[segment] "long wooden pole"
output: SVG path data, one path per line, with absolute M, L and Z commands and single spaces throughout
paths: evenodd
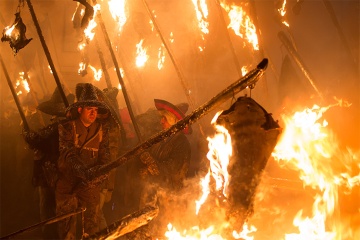
M 43 48 L 49 64 L 52 72 L 59 91 L 64 104 L 66 108 L 70 105 L 69 104 L 63 89 L 59 78 L 57 73 L 53 62 L 48 48 L 45 41 L 39 24 L 33 8 L 32 4 L 30 0 L 26 0 L 29 10 L 31 15 L 38 34 L 41 44 Z
M 268 59 L 264 59 L 258 64 L 257 68 L 251 71 L 243 77 L 234 83 L 229 86 L 214 97 L 210 100 L 198 108 L 181 120 L 167 129 L 151 137 L 146 141 L 138 145 L 131 150 L 124 154 L 116 160 L 103 166 L 96 170 L 90 169 L 90 172 L 93 172 L 91 181 L 90 182 L 94 181 L 95 183 L 105 174 L 130 160 L 155 144 L 173 135 L 182 130 L 187 126 L 195 122 L 215 108 L 247 87 L 254 87 L 258 80 L 263 74 L 268 64 Z
M 111 55 L 112 60 L 114 64 L 115 69 L 122 91 L 128 110 L 131 119 L 133 124 L 133 126 L 139 141 L 141 142 L 141 134 L 137 123 L 133 112 L 129 96 L 128 95 L 126 87 L 120 72 L 120 70 L 115 54 L 113 50 L 111 42 L 100 12 L 98 12 L 97 15 L 99 22 L 98 22 L 100 26 L 104 36 L 105 40 L 105 42 L 108 48 Z M 93 0 L 93 3 L 96 4 L 96 0 Z
M 292 44 L 283 31 L 280 31 L 278 34 L 279 39 L 280 39 L 287 49 L 290 54 L 293 58 L 303 73 L 305 77 L 306 77 L 310 84 L 321 99 L 323 99 L 323 97 L 311 75 L 300 56 Z
M 2 58 L 1 53 L 0 56 L 0 61 L 8 84 L 14 99 L 19 112 L 21 118 L 23 122 L 24 129 L 27 131 L 31 130 L 26 119 L 25 115 L 21 106 L 20 102 L 13 85 L 11 81 L 5 65 Z

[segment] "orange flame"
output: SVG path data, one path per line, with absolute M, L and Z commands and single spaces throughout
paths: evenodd
M 87 27 L 84 31 L 85 36 L 87 40 L 91 41 L 94 37 L 95 36 L 95 32 L 93 32 L 94 28 L 98 25 L 97 24 L 95 20 L 95 18 L 98 10 L 99 11 L 100 9 L 100 4 L 95 4 L 97 5 L 93 6 L 94 12 L 93 17 L 89 22 L 89 23 Z
M 165 60 L 165 49 L 164 44 L 161 44 L 161 45 L 158 50 L 158 68 L 160 71 L 163 67 Z
M 228 14 L 230 21 L 228 28 L 229 28 L 233 29 L 234 33 L 242 38 L 247 40 L 252 46 L 254 50 L 259 50 L 258 39 L 256 32 L 256 28 L 249 16 L 246 13 L 241 6 L 237 6 L 235 5 L 229 6 L 224 3 L 220 3 L 220 4 Z
M 96 81 L 100 81 L 100 80 L 102 76 L 102 69 L 98 69 L 98 70 L 94 67 L 89 64 L 90 65 L 88 65 L 93 72 L 94 74 L 94 78 Z
M 338 102 L 327 107 L 320 107 L 315 105 L 310 109 L 306 109 L 301 112 L 297 112 L 292 116 L 288 117 L 284 115 L 282 117 L 286 127 L 283 133 L 281 140 L 277 145 L 272 155 L 274 159 L 280 162 L 285 162 L 288 167 L 299 171 L 301 180 L 305 186 L 309 186 L 317 192 L 315 198 L 312 209 L 312 216 L 303 216 L 302 208 L 295 217 L 293 224 L 299 228 L 300 233 L 293 233 L 284 235 L 286 239 L 342 239 L 342 234 L 349 234 L 343 232 L 345 228 L 338 217 L 334 213 L 338 205 L 338 193 L 339 187 L 345 187 L 350 189 L 356 185 L 360 185 L 360 176 L 359 172 L 360 166 L 358 156 L 351 151 L 345 153 L 341 150 L 337 140 L 329 129 L 326 128 L 328 124 L 327 120 L 320 121 L 323 115 L 330 107 L 339 106 L 343 106 L 347 107 L 351 105 L 345 101 L 336 99 Z M 348 172 L 357 161 L 357 167 L 352 177 Z
M 284 0 L 280 8 L 276 10 L 279 12 L 279 13 L 281 17 L 282 19 L 283 17 L 282 23 L 286 26 L 289 27 L 289 23 L 287 23 L 287 22 L 284 18 L 285 18 L 286 10 L 286 0 Z
M 108 3 L 109 5 L 109 9 L 114 20 L 118 22 L 119 28 L 119 32 L 121 32 L 123 27 L 125 24 L 127 20 L 126 12 L 125 9 L 126 1 L 124 0 L 109 0 Z
M 144 39 L 143 39 L 137 44 L 136 45 L 137 49 L 136 64 L 137 67 L 143 67 L 147 61 L 149 57 L 147 54 L 147 49 L 142 46 Z
M 17 90 L 16 94 L 19 95 L 21 95 L 23 93 L 22 90 L 25 90 L 27 93 L 30 92 L 30 87 L 28 82 L 26 78 L 25 77 L 25 73 L 23 72 L 19 72 L 19 76 L 17 80 L 16 79 L 15 87 Z
M 208 9 L 206 4 L 206 0 L 192 0 L 193 3 L 195 7 L 196 15 L 198 22 L 198 26 L 202 33 L 202 39 L 204 40 L 204 36 L 203 34 L 208 34 L 209 32 L 208 25 L 209 27 L 209 22 L 207 21 L 208 13 Z

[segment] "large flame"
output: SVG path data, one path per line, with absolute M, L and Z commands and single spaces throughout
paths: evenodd
M 303 182 L 304 186 L 308 186 L 315 190 L 314 202 L 312 208 L 312 216 L 304 216 L 302 208 L 295 217 L 293 224 L 299 229 L 299 233 L 286 234 L 284 239 L 342 239 L 342 236 L 351 234 L 351 229 L 345 229 L 335 211 L 339 205 L 338 193 L 341 186 L 350 189 L 355 185 L 360 185 L 360 176 L 359 172 L 360 166 L 358 156 L 351 151 L 344 152 L 341 148 L 333 133 L 327 127 L 328 123 L 326 120 L 320 121 L 324 114 L 330 107 L 339 106 L 350 106 L 347 102 L 339 100 L 335 104 L 325 107 L 314 106 L 301 112 L 297 112 L 292 116 L 288 117 L 284 115 L 282 116 L 285 126 L 281 141 L 277 145 L 272 155 L 274 159 L 280 162 L 285 162 L 288 167 L 298 171 Z M 358 165 L 354 168 L 354 163 Z
M 227 12 L 230 20 L 228 27 L 229 28 L 233 29 L 234 33 L 244 39 L 248 41 L 252 46 L 254 50 L 259 50 L 258 39 L 256 31 L 256 27 L 249 16 L 247 14 L 243 9 L 241 6 L 231 5 L 231 6 L 224 4 L 226 3 L 221 2 L 220 4 L 223 9 Z
M 88 26 L 87 27 L 84 31 L 85 36 L 88 41 L 90 41 L 94 38 L 95 34 L 94 29 L 97 25 L 96 21 L 94 20 L 96 19 L 95 17 L 97 13 L 100 9 L 100 4 L 95 4 L 97 5 L 93 6 L 94 12 L 93 17 L 89 22 Z
M 123 27 L 125 24 L 127 20 L 127 17 L 125 9 L 126 3 L 126 1 L 124 0 L 110 0 L 108 1 L 109 7 L 109 9 L 114 20 L 118 22 L 119 28 L 119 32 L 121 32 Z

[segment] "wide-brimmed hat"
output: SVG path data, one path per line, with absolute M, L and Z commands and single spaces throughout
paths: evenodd
M 59 117 L 65 117 L 65 109 L 66 111 L 65 105 L 60 94 L 58 87 L 56 87 L 50 99 L 41 103 L 37 106 L 37 110 L 38 110 L 46 114 Z M 65 97 L 67 98 L 69 104 L 73 103 L 75 99 L 75 95 L 73 94 L 69 94 Z
M 94 107 L 98 107 L 98 114 L 104 114 L 108 113 L 110 109 L 106 103 L 100 99 L 96 89 L 95 86 L 89 83 L 78 83 L 76 86 L 75 92 L 76 96 L 76 102 L 70 105 L 66 110 L 67 116 L 74 117 L 77 115 L 77 109 L 80 107 L 85 107 L 89 106 Z
M 154 99 L 155 106 L 157 110 L 162 111 L 167 111 L 173 114 L 177 119 L 177 120 L 181 120 L 185 117 L 185 113 L 187 112 L 189 105 L 186 103 L 182 103 L 175 105 L 165 100 L 158 99 Z M 186 126 L 183 130 L 184 133 L 187 134 L 191 134 L 192 132 L 192 130 L 190 126 Z

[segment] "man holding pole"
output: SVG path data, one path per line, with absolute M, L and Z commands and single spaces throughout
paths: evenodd
M 76 85 L 76 94 L 77 102 L 69 106 L 67 110 L 67 116 L 71 119 L 67 122 L 59 125 L 59 146 L 60 156 L 58 161 L 59 173 L 59 178 L 56 187 L 56 193 L 57 215 L 73 212 L 78 208 L 87 208 L 84 214 L 83 231 L 83 236 L 90 235 L 96 233 L 99 229 L 97 218 L 99 209 L 101 185 L 107 178 L 107 174 L 99 177 L 90 184 L 88 180 L 93 178 L 92 174 L 95 169 L 110 161 L 109 137 L 108 128 L 97 120 L 98 114 L 105 114 L 109 113 L 109 108 L 105 103 L 100 101 L 93 85 L 87 83 Z M 79 238 L 76 233 L 76 215 L 59 222 L 59 233 L 61 239 L 75 239 Z

